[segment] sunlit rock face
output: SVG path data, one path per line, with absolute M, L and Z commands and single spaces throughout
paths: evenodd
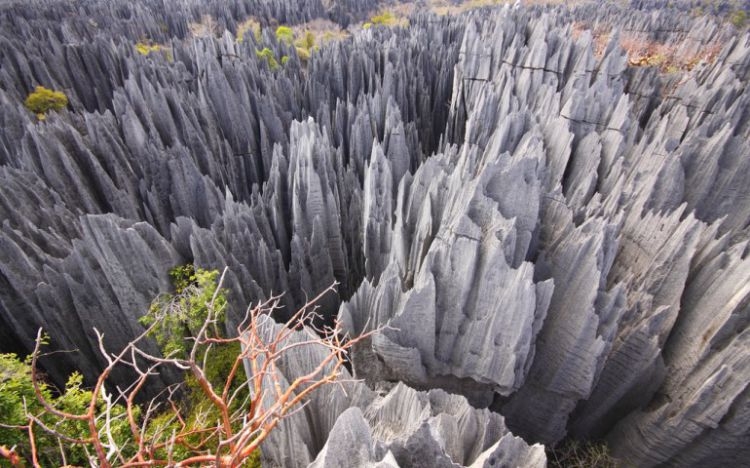
M 607 4 L 486 9 L 448 17 L 416 11 L 406 27 L 357 27 L 379 7 L 376 0 L 199 2 L 89 2 L 82 6 L 41 0 L 0 5 L 0 345 L 3 351 L 29 352 L 40 326 L 58 349 L 82 351 L 45 362 L 45 371 L 59 383 L 75 368 L 91 379 L 101 367 L 93 327 L 115 351 L 143 330 L 138 320 L 155 296 L 170 289 L 168 269 L 191 261 L 202 268 L 229 268 L 230 323 L 250 304 L 284 291 L 279 320 L 337 280 L 338 292 L 320 303 L 324 323 L 339 318 L 349 333 L 379 330 L 353 352 L 351 372 L 362 380 L 353 396 L 313 399 L 304 418 L 291 418 L 263 451 L 270 466 L 340 466 L 340 460 L 356 460 L 358 466 L 424 466 L 413 460 L 441 460 L 428 466 L 543 466 L 543 447 L 567 438 L 606 439 L 614 455 L 635 466 L 740 466 L 750 458 L 750 334 L 750 183 L 750 155 L 747 82 L 750 70 L 749 38 L 713 20 L 639 1 L 631 10 Z M 300 24 L 318 19 L 355 27 L 301 61 L 292 47 L 276 40 L 271 24 Z M 66 92 L 69 108 L 40 120 L 22 106 L 26 96 L 37 84 Z M 264 26 L 262 35 L 235 40 L 236 26 L 252 15 Z M 637 41 L 659 45 L 672 62 L 637 56 Z M 313 353 L 282 370 L 290 380 L 316 358 Z M 192 26 L 207 15 L 214 20 L 212 32 L 196 38 Z M 144 57 L 134 47 L 144 37 L 165 47 Z M 255 53 L 266 46 L 285 65 L 273 68 Z M 455 433 L 469 434 L 481 444 L 451 438 Z M 175 378 L 165 374 L 152 390 Z
M 440 390 L 418 391 L 400 383 L 378 394 L 361 381 L 353 381 L 349 372 L 343 371 L 338 384 L 315 393 L 306 407 L 286 418 L 262 445 L 262 455 L 270 466 L 332 468 L 344 466 L 411 467 L 475 467 L 504 466 L 545 467 L 546 459 L 543 444 L 528 444 L 508 431 L 502 416 L 487 409 L 473 408 L 464 397 Z M 274 393 L 277 384 L 285 391 L 293 377 L 313 373 L 328 351 L 321 345 L 308 345 L 309 334 L 298 330 L 279 345 L 296 345 L 280 360 L 275 377 L 270 375 L 263 380 L 264 390 Z M 262 322 L 261 333 L 268 337 L 275 336 L 281 326 L 269 320 Z

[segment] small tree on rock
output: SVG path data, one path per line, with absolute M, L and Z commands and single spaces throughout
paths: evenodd
M 38 120 L 43 120 L 47 112 L 51 110 L 59 111 L 65 108 L 68 104 L 68 99 L 66 95 L 59 91 L 54 91 L 42 86 L 36 86 L 35 90 L 29 94 L 24 103 L 25 107 L 37 115 Z

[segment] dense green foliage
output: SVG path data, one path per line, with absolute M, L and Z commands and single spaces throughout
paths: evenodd
M 192 264 L 174 267 L 170 272 L 176 294 L 162 296 L 153 303 L 148 314 L 141 318 L 143 325 L 157 324 L 152 333 L 164 355 L 185 358 L 193 341 L 189 339 L 195 336 L 208 318 L 211 309 L 215 322 L 209 335 L 220 339 L 227 335 L 222 324 L 227 301 L 224 290 L 217 289 L 219 272 L 215 270 L 196 269 Z M 219 410 L 205 396 L 194 376 L 186 372 L 185 379 L 186 394 L 181 404 L 182 413 L 187 415 L 185 422 L 188 428 L 197 431 L 196 435 L 188 438 L 187 442 L 196 445 L 201 439 L 200 431 L 214 426 L 219 417 Z M 236 359 L 241 352 L 239 343 L 235 342 L 212 347 L 200 346 L 198 354 L 206 365 L 204 369 L 206 377 L 215 388 L 221 389 L 227 380 Z M 151 425 L 151 433 L 164 442 L 179 426 L 178 420 L 171 410 L 156 417 Z M 190 454 L 185 446 L 174 448 L 173 456 L 185 458 Z M 247 388 L 239 389 L 243 379 L 239 378 L 234 381 L 230 392 L 240 391 L 247 395 Z M 231 410 L 236 410 L 244 399 L 239 397 Z M 259 466 L 259 459 L 256 453 L 255 458 Z
M 35 90 L 29 94 L 24 103 L 25 107 L 37 115 L 40 120 L 44 119 L 47 112 L 51 110 L 59 111 L 65 108 L 68 104 L 68 98 L 64 93 L 51 90 L 42 86 L 36 86 Z
M 0 354 L 0 423 L 5 425 L 22 426 L 27 423 L 26 410 L 32 413 L 36 413 L 40 410 L 31 381 L 31 369 L 28 361 L 22 361 L 14 354 Z M 28 454 L 28 440 L 25 432 L 17 429 L 0 427 L 0 443 L 9 446 L 17 446 L 22 454 Z M 42 390 L 46 396 L 51 398 L 51 393 L 47 387 L 43 385 Z M 5 466 L 3 461 L 0 461 L 0 466 Z
M 169 273 L 176 294 L 180 294 L 189 287 L 198 284 L 198 278 L 193 264 L 184 264 L 186 265 L 177 266 L 171 269 Z
M 44 424 L 67 437 L 81 439 L 88 437 L 88 427 L 85 421 L 63 420 L 46 413 L 36 396 L 31 379 L 31 364 L 29 358 L 23 361 L 14 354 L 0 354 L 0 423 L 17 428 L 0 427 L 0 446 L 13 447 L 23 458 L 30 459 L 31 450 L 28 434 L 22 427 L 29 424 L 27 413 L 37 416 Z M 37 425 L 35 429 L 37 452 L 41 466 L 61 466 L 64 452 L 65 461 L 71 465 L 89 465 L 87 453 L 93 453 L 91 446 L 76 444 L 60 444 L 57 438 L 44 431 Z M 44 382 L 40 382 L 40 393 L 56 409 L 75 414 L 81 414 L 85 412 L 92 398 L 92 392 L 83 388 L 83 376 L 78 373 L 72 373 L 62 391 L 57 392 Z M 131 436 L 130 428 L 124 416 L 125 411 L 122 406 L 115 405 L 112 410 L 110 423 L 111 433 L 120 446 L 132 451 L 134 447 L 127 447 Z M 100 398 L 98 402 L 100 410 L 104 408 L 105 402 Z M 0 459 L 0 466 L 10 466 L 7 461 Z M 100 420 L 99 428 L 103 427 L 106 421 Z
M 223 314 L 227 299 L 223 293 L 217 293 L 217 281 L 219 272 L 215 270 L 211 271 L 200 269 L 196 270 L 192 265 L 176 267 L 170 271 L 175 289 L 175 295 L 163 295 L 156 299 L 152 304 L 148 313 L 139 320 L 145 327 L 157 323 L 151 334 L 156 340 L 165 356 L 185 358 L 188 348 L 191 344 L 187 339 L 196 335 L 208 316 L 209 306 L 213 302 L 213 307 L 216 314 L 216 323 L 213 327 L 219 327 L 223 320 Z M 214 330 L 219 334 L 223 334 L 223 330 Z

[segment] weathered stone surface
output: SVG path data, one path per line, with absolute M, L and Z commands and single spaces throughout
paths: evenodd
M 502 416 L 486 410 L 473 409 L 464 397 L 439 390 L 420 392 L 399 383 L 383 396 L 378 396 L 361 381 L 352 381 L 349 373 L 343 370 L 340 383 L 326 387 L 314 393 L 307 407 L 283 420 L 262 446 L 263 458 L 269 466 L 308 466 L 321 468 L 343 466 L 412 467 L 434 467 L 491 466 L 500 462 L 518 466 L 541 467 L 547 465 L 543 445 L 529 446 L 506 429 Z M 267 391 L 272 392 L 277 381 L 285 389 L 289 381 L 313 371 L 326 356 L 326 348 L 313 344 L 293 347 L 279 360 L 277 379 L 269 375 L 264 381 Z M 272 337 L 283 326 L 264 316 L 261 328 L 261 336 Z M 309 335 L 300 330 L 289 335 L 281 345 L 309 342 Z
M 61 354 L 45 370 L 59 385 L 74 368 L 93 378 L 100 366 L 90 328 L 102 330 L 111 348 L 119 348 L 143 329 L 137 320 L 157 293 L 169 291 L 168 268 L 190 261 L 203 268 L 228 268 L 229 321 L 236 321 L 247 304 L 285 291 L 277 320 L 337 280 L 340 294 L 324 298 L 322 322 L 338 316 L 351 332 L 384 327 L 352 355 L 353 373 L 373 387 L 397 380 L 428 391 L 421 393 L 400 385 L 381 397 L 357 383 L 357 395 L 314 399 L 301 417 L 292 418 L 264 454 L 282 466 L 335 466 L 348 459 L 364 466 L 412 466 L 411 455 L 447 466 L 488 466 L 503 460 L 521 465 L 543 463 L 542 450 L 508 434 L 505 425 L 528 442 L 556 443 L 567 437 L 607 439 L 614 454 L 637 466 L 737 466 L 748 461 L 748 240 L 750 236 L 750 126 L 747 119 L 750 40 L 708 16 L 696 18 L 659 0 L 634 2 L 626 9 L 613 3 L 485 9 L 452 17 L 415 12 L 406 28 L 353 28 L 350 37 L 323 45 L 305 63 L 273 34 L 272 21 L 295 25 L 322 18 L 344 25 L 370 17 L 381 3 L 374 0 L 185 1 L 179 9 L 159 1 L 69 3 L 34 0 L 3 2 L 0 17 L 0 345 L 3 351 L 28 352 L 38 327 L 44 327 L 59 349 L 81 349 L 81 356 Z M 657 42 L 689 62 L 674 69 L 631 65 L 620 43 Z M 69 108 L 39 121 L 22 104 L 36 84 L 65 91 Z M 234 41 L 237 25 L 252 15 L 265 27 L 261 37 Z M 442 435 L 462 432 L 465 417 L 494 434 L 471 432 L 482 447 Z M 264 47 L 289 60 L 275 71 L 255 53 Z M 216 32 L 197 38 L 192 26 L 208 14 L 215 20 Z M 133 45 L 143 38 L 165 45 L 165 51 L 142 56 Z M 321 357 L 313 352 L 285 366 L 288 377 Z M 493 412 L 474 410 L 444 389 Z

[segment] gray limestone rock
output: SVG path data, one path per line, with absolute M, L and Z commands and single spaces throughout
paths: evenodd
M 343 27 L 369 18 L 383 3 L 375 0 L 247 0 L 236 2 L 185 0 L 178 9 L 158 0 L 77 3 L 33 0 L 0 5 L 0 351 L 29 352 L 38 326 L 47 329 L 57 349 L 80 349 L 80 356 L 61 354 L 44 369 L 59 386 L 73 369 L 92 379 L 101 367 L 90 328 L 102 330 L 111 349 L 120 348 L 143 329 L 137 320 L 157 294 L 170 291 L 168 269 L 182 263 L 228 271 L 229 323 L 235 323 L 249 304 L 283 292 L 280 320 L 336 280 L 339 290 L 322 301 L 321 324 L 338 317 L 350 333 L 380 329 L 351 356 L 353 376 L 363 379 L 348 396 L 334 392 L 318 396 L 263 449 L 268 459 L 281 466 L 454 466 L 543 465 L 543 448 L 533 442 L 557 443 L 567 437 L 608 440 L 613 454 L 636 466 L 739 466 L 748 461 L 748 241 L 750 234 L 749 36 L 727 27 L 711 14 L 694 17 L 679 3 L 650 0 L 623 5 L 594 1 L 574 7 L 542 5 L 483 9 L 446 17 L 415 10 L 407 27 L 350 28 L 347 37 L 324 43 L 305 61 L 273 34 L 272 24 L 289 24 L 301 29 L 328 19 Z M 22 105 L 37 84 L 66 92 L 68 107 L 40 121 Z M 624 48 L 640 41 L 674 51 L 675 69 L 639 66 Z M 314 350 L 283 364 L 284 377 L 294 376 L 322 356 Z M 262 34 L 235 41 L 238 25 L 252 15 L 264 26 Z M 144 37 L 165 47 L 163 51 L 142 56 L 133 45 Z M 199 36 L 191 26 L 208 14 L 217 31 Z M 266 46 L 285 65 L 273 68 L 255 53 Z M 370 390 L 399 380 L 423 391 L 398 385 L 380 397 Z M 165 375 L 148 390 L 154 393 L 176 376 Z M 130 381 L 124 372 L 113 383 Z

